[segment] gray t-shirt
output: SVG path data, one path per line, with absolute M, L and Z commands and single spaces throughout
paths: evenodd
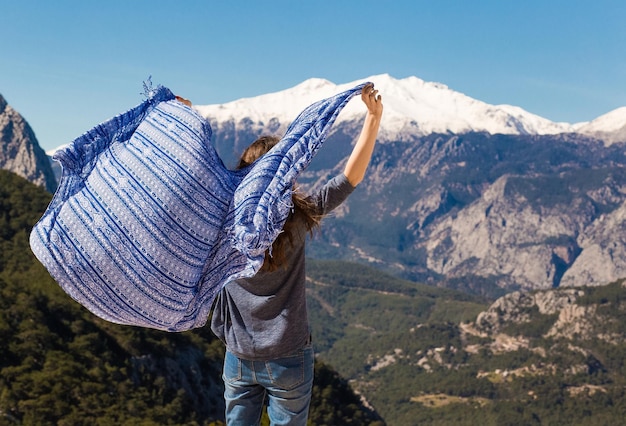
M 307 314 L 305 290 L 305 242 L 308 231 L 304 222 L 299 220 L 294 228 L 293 245 L 288 251 L 287 267 L 268 272 L 261 271 L 251 278 L 237 280 L 226 285 L 216 298 L 211 325 L 212 330 L 226 345 L 231 352 L 243 359 L 255 360 L 280 358 L 302 348 L 307 343 L 310 333 Z M 345 176 L 342 174 L 332 179 L 316 193 L 308 197 L 317 207 L 317 213 L 324 216 L 342 203 L 354 189 Z

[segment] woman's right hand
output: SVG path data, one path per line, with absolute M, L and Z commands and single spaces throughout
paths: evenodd
M 381 117 L 383 111 L 382 96 L 378 94 L 378 90 L 375 89 L 373 84 L 367 84 L 363 89 L 361 94 L 361 98 L 367 107 L 369 113 L 377 117 Z

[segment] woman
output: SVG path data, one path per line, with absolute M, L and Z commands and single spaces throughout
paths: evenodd
M 363 179 L 373 151 L 383 110 L 381 97 L 371 84 L 363 89 L 361 97 L 368 110 L 362 130 L 342 174 L 332 179 L 319 191 L 306 197 L 294 192 L 294 211 L 285 224 L 284 230 L 273 244 L 271 253 L 266 253 L 264 265 L 254 277 L 231 282 L 221 291 L 215 303 L 211 327 L 213 331 L 227 346 L 223 374 L 225 386 L 226 420 L 228 425 L 251 425 L 259 423 L 266 394 L 268 398 L 268 413 L 272 425 L 306 425 L 312 388 L 314 359 L 306 308 L 305 285 L 305 239 L 319 224 L 321 218 L 342 203 Z M 279 141 L 275 137 L 262 137 L 249 146 L 240 158 L 239 169 L 248 166 L 268 151 Z

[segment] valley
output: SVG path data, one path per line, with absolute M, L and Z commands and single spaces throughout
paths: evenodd
M 336 367 L 352 386 L 390 425 L 445 424 L 474 425 L 563 424 L 619 424 L 626 406 L 625 396 L 626 374 L 623 365 L 626 342 L 625 326 L 626 294 L 622 281 L 599 287 L 512 293 L 493 302 L 445 289 L 438 289 L 402 281 L 373 270 L 339 262 L 313 261 L 310 266 L 309 307 L 318 358 Z

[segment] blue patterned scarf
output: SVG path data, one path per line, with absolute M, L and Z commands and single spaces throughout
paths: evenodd
M 226 169 L 211 143 L 212 130 L 208 122 L 192 109 L 175 100 L 171 91 L 161 86 L 151 91 L 147 100 L 136 107 L 97 126 L 77 139 L 54 157 L 63 166 L 63 175 L 52 201 L 29 237 L 32 250 L 51 275 L 70 296 L 96 315 L 111 322 L 170 331 L 183 331 L 205 325 L 215 295 L 230 281 L 254 275 L 263 264 L 264 254 L 281 231 L 292 206 L 291 197 L 293 184 L 321 146 L 340 111 L 366 84 L 310 105 L 293 122 L 279 143 L 267 154 L 246 169 L 235 171 Z

